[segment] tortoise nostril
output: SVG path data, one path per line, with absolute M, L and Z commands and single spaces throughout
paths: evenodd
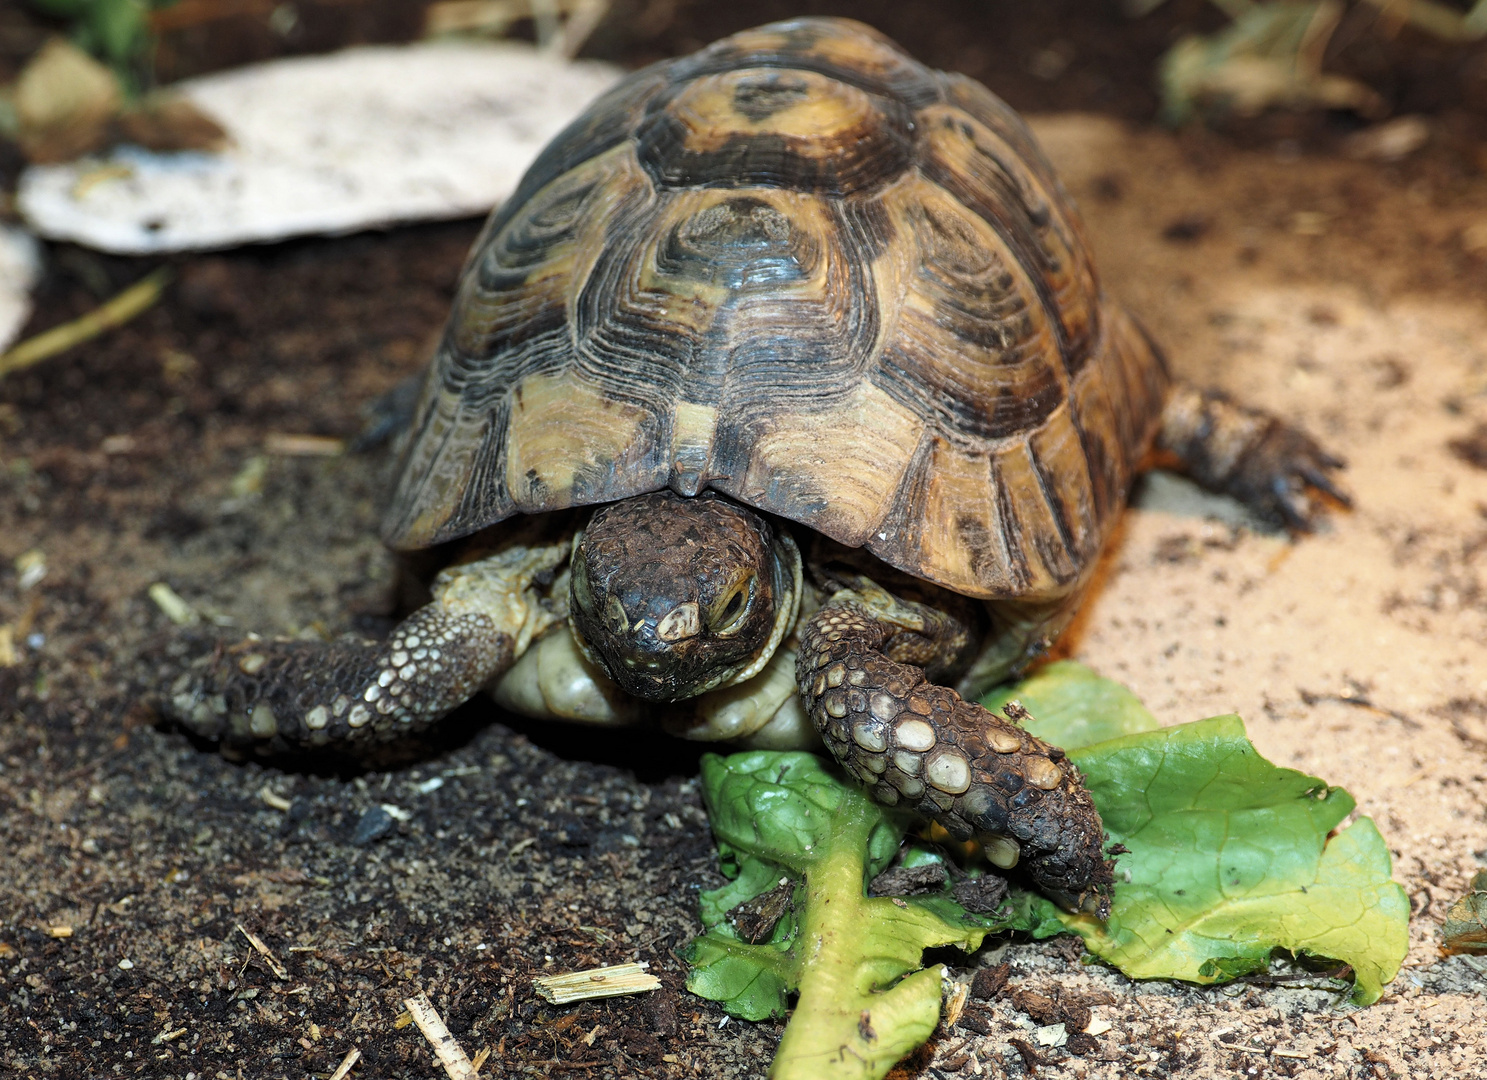
M 655 632 L 658 639 L 668 644 L 696 636 L 700 629 L 699 607 L 696 602 L 686 602 L 677 606 L 658 621 Z

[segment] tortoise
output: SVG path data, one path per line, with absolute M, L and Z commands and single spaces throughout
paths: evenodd
M 973 702 L 978 693 L 1025 670 L 1070 621 L 1135 475 L 1152 452 L 1281 524 L 1308 529 L 1341 464 L 1301 431 L 1219 394 L 1175 382 L 1160 349 L 1127 312 L 1101 291 L 1076 210 L 1027 127 L 1008 106 L 972 79 L 927 69 L 874 29 L 845 19 L 800 18 L 747 31 L 624 78 L 544 150 L 475 242 L 407 433 L 383 534 L 393 549 L 439 553 L 431 600 L 380 641 L 218 643 L 169 675 L 162 708 L 190 730 L 227 743 L 326 746 L 390 739 L 432 723 L 486 685 L 503 706 L 527 715 L 602 723 L 656 722 L 688 736 L 774 747 L 824 745 L 874 799 L 931 817 L 957 838 L 978 838 L 996 866 L 1018 865 L 1066 907 L 1106 913 L 1113 870 L 1097 810 L 1064 752 Z

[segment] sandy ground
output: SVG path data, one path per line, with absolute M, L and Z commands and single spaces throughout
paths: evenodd
M 474 226 L 455 225 L 191 261 L 164 306 L 113 338 L 1 385 L 0 625 L 10 632 L 0 668 L 0 1074 L 21 1076 L 326 1077 L 353 1046 L 366 1054 L 359 1076 L 434 1077 L 436 1065 L 414 1028 L 395 1026 L 403 998 L 424 989 L 470 1052 L 491 1051 L 483 1076 L 762 1076 L 780 1028 L 738 1023 L 683 991 L 675 952 L 695 931 L 695 892 L 719 881 L 694 782 L 696 747 L 497 722 L 488 704 L 464 708 L 441 737 L 385 768 L 231 762 L 157 725 L 137 701 L 150 672 L 134 660 L 169 628 L 144 591 L 160 579 L 218 621 L 265 631 L 386 629 L 395 568 L 373 538 L 386 458 L 264 456 L 270 433 L 353 433 L 359 406 L 418 365 Z M 1009 965 L 1013 987 L 1083 999 L 1111 1027 L 1083 1057 L 1047 1049 L 1031 1064 L 1007 1041 L 1035 1025 L 1007 996 L 982 1005 L 898 1069 L 897 1076 L 1487 1077 L 1487 963 L 1439 959 L 1435 933 L 1446 906 L 1487 859 L 1487 475 L 1448 448 L 1487 419 L 1486 253 L 1470 250 L 1487 216 L 1487 176 L 1233 149 L 1206 137 L 1127 132 L 1108 120 L 1061 115 L 1036 125 L 1087 217 L 1105 280 L 1168 346 L 1176 369 L 1300 420 L 1347 459 L 1356 506 L 1299 543 L 1251 526 L 1238 508 L 1169 477 L 1151 477 L 1106 558 L 1098 590 L 1061 650 L 1128 684 L 1169 724 L 1237 710 L 1266 756 L 1348 787 L 1386 836 L 1414 910 L 1408 964 L 1381 1003 L 1359 1012 L 1326 989 L 1260 980 L 1216 990 L 1129 982 L 1060 943 L 1001 947 L 969 963 Z M 641 958 L 667 985 L 652 997 L 554 1010 L 532 999 L 532 974 Z M 256 933 L 284 966 L 281 978 L 237 927 Z

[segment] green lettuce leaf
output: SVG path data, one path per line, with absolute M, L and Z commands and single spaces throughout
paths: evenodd
M 1444 950 L 1454 953 L 1487 953 L 1487 870 L 1476 873 L 1470 884 L 1470 891 L 1455 901 L 1445 917 L 1441 929 Z
M 1265 968 L 1274 950 L 1346 961 L 1355 972 L 1354 1001 L 1370 1003 L 1397 972 L 1406 952 L 1408 904 L 1402 889 L 1391 880 L 1388 850 L 1369 818 L 1339 828 L 1355 807 L 1347 792 L 1262 759 L 1232 715 L 1163 730 L 1128 689 L 1065 661 L 982 700 L 994 708 L 1015 697 L 1031 711 L 1030 730 L 1067 750 L 1083 772 L 1113 842 L 1123 843 L 1110 921 L 1070 915 L 1035 893 L 1016 889 L 994 917 L 966 913 L 948 889 L 912 899 L 868 898 L 865 885 L 892 860 L 912 822 L 875 804 L 811 754 L 758 751 L 702 759 L 703 787 L 728 884 L 701 897 L 704 934 L 689 946 L 689 988 L 747 1020 L 785 1014 L 793 991 L 800 995 L 770 1074 L 778 1080 L 823 1077 L 877 1078 L 930 1035 L 939 1017 L 941 968 L 920 971 L 923 949 L 952 943 L 971 951 L 989 933 L 1016 930 L 1041 938 L 1068 928 L 1082 935 L 1091 951 L 1133 978 L 1165 977 L 1212 984 Z M 756 944 L 744 941 L 726 916 L 733 908 L 763 898 L 783 913 Z M 902 861 L 909 867 L 944 856 L 911 842 Z
M 998 687 L 979 700 L 988 708 L 998 712 L 1009 701 L 1018 700 L 1029 710 L 1030 718 L 1025 726 L 1034 735 L 1069 751 L 1107 740 L 1158 729 L 1160 724 L 1131 691 L 1116 681 L 1098 676 L 1087 667 L 1072 661 L 1059 661 L 1044 665 L 1029 677 L 1015 684 Z
M 1407 951 L 1408 901 L 1402 888 L 1392 881 L 1388 850 L 1370 818 L 1339 829 L 1356 805 L 1348 793 L 1319 779 L 1266 762 L 1248 740 L 1239 717 L 1225 716 L 1106 741 L 1072 751 L 1070 757 L 1081 769 L 1112 840 L 1130 849 L 1119 858 L 1112 915 L 1106 924 L 1046 907 L 1085 939 L 1088 949 L 1133 978 L 1165 977 L 1212 984 L 1265 968 L 1275 950 L 1342 961 L 1354 968 L 1356 1003 L 1371 1004 L 1397 972 Z
M 790 991 L 798 991 L 799 999 L 770 1071 L 777 1080 L 813 1080 L 818 1077 L 877 1078 L 930 1036 L 939 1019 L 942 968 L 921 969 L 924 949 L 948 944 L 974 951 L 988 932 L 1022 926 L 1056 932 L 1062 925 L 1047 925 L 1046 913 L 1025 899 L 995 916 L 970 914 L 953 901 L 948 891 L 898 900 L 866 897 L 866 883 L 890 862 L 903 840 L 908 820 L 877 805 L 828 771 L 820 759 L 811 754 L 753 751 L 725 757 L 706 755 L 702 762 L 703 791 L 730 883 L 703 895 L 700 907 L 706 932 L 688 946 L 689 990 L 722 1004 L 730 1014 L 752 1020 L 785 1013 Z M 782 880 L 793 889 L 791 911 L 777 923 L 766 941 L 744 942 L 725 916 L 734 906 L 777 889 Z

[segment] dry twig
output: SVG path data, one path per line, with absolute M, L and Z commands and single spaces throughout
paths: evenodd
M 109 330 L 127 323 L 156 303 L 171 276 L 170 268 L 161 267 L 87 314 L 34 336 L 0 355 L 0 378 L 33 365 L 94 338 Z
M 550 1003 L 558 1005 L 595 998 L 611 997 L 651 991 L 661 987 L 659 979 L 646 973 L 641 964 L 632 963 L 597 968 L 559 975 L 539 977 L 533 980 L 535 992 Z
M 362 1054 L 359 1048 L 352 1048 L 345 1056 L 329 1080 L 345 1080 L 351 1070 L 361 1058 Z

